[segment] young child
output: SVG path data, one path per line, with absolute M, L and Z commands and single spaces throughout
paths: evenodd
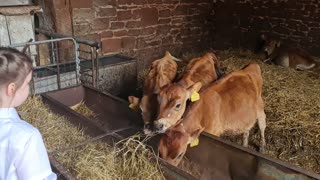
M 47 153 L 40 133 L 35 127 L 20 119 L 14 107 L 20 106 L 27 98 L 29 93 L 29 83 L 32 77 L 32 61 L 29 57 L 15 49 L 0 47 L 0 180 L 39 180 L 48 179 L 53 180 L 57 179 L 56 175 L 52 172 Z

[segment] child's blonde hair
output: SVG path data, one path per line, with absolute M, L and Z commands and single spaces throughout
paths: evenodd
M 15 83 L 18 89 L 21 85 L 22 85 L 25 79 L 32 69 L 32 61 L 28 56 L 14 48 L 0 47 L 0 88 L 4 88 L 3 87 L 8 85 L 11 83 Z M 1 102 L 1 97 L 0 100 Z

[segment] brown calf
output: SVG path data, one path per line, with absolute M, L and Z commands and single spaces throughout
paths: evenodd
M 146 77 L 145 77 L 143 89 L 143 96 L 140 101 L 139 97 L 129 96 L 128 99 L 131 104 L 131 108 L 136 109 L 140 108 L 143 120 L 145 125 L 144 131 L 147 135 L 150 133 L 152 121 L 155 119 L 158 107 L 157 99 L 157 95 L 162 87 L 170 83 L 175 78 L 177 71 L 177 63 L 175 62 L 176 58 L 172 56 L 169 52 L 166 52 L 165 56 L 162 58 L 154 61 L 151 66 Z
M 293 68 L 297 70 L 307 70 L 315 67 L 316 64 L 314 60 L 307 52 L 300 48 L 295 47 L 291 47 L 283 45 L 280 40 L 271 39 L 267 39 L 267 38 L 264 34 L 260 37 L 264 40 L 265 40 L 265 44 L 263 48 L 267 55 L 267 59 L 264 60 L 264 62 L 271 62 L 277 65 L 285 67 L 289 67 Z
M 262 93 L 262 79 L 260 67 L 256 64 L 249 64 L 248 66 L 241 70 L 229 74 L 201 91 L 201 99 L 198 101 L 190 105 L 183 118 L 178 124 L 168 130 L 163 136 L 160 141 L 159 147 L 160 155 L 165 160 L 174 165 L 178 165 L 186 151 L 188 144 L 198 139 L 199 135 L 203 130 L 214 135 L 219 136 L 226 132 L 237 134 L 243 133 L 243 145 L 247 147 L 248 143 L 249 131 L 254 126 L 257 121 L 261 132 L 261 142 L 260 151 L 264 151 L 265 142 L 264 133 L 266 125 L 265 118 L 264 105 L 261 93 Z
M 212 82 L 218 79 L 219 72 L 217 58 L 213 53 L 207 53 L 201 57 L 192 59 L 188 65 L 181 79 L 177 82 L 164 87 L 158 95 L 158 99 L 160 106 L 156 122 L 154 120 L 154 125 L 157 132 L 162 133 L 167 129 L 175 124 L 182 116 L 185 111 L 187 105 L 187 100 L 191 98 L 194 93 L 199 91 L 201 87 L 205 87 Z

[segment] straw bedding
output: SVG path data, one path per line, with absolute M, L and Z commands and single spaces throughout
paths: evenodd
M 160 179 L 164 179 L 163 175 L 154 152 L 153 152 L 141 142 L 139 136 L 130 137 L 116 144 L 112 147 L 103 142 L 97 141 L 66 151 L 59 152 L 65 148 L 75 145 L 90 139 L 90 137 L 84 135 L 82 130 L 70 124 L 66 118 L 57 115 L 51 112 L 45 104 L 43 104 L 40 97 L 30 97 L 23 105 L 18 108 L 18 111 L 23 119 L 29 122 L 39 129 L 42 135 L 49 153 L 55 152 L 54 155 L 61 164 L 65 167 L 78 179 Z

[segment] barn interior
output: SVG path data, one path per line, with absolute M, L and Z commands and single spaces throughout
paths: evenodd
M 125 174 L 124 179 L 145 179 L 152 172 L 164 171 L 164 175 L 152 176 L 152 179 L 178 179 L 174 172 L 187 179 L 283 179 L 287 178 L 300 179 L 320 179 L 320 149 L 319 145 L 320 125 L 320 46 L 320 2 L 313 0 L 298 0 L 294 1 L 282 0 L 197 0 L 54 0 L 34 0 L 10 1 L 5 0 L 0 6 L 0 34 L 0 46 L 11 46 L 22 48 L 31 38 L 35 41 L 48 41 L 58 38 L 74 38 L 76 43 L 69 39 L 39 44 L 30 44 L 27 53 L 35 59 L 33 94 L 41 94 L 41 98 L 29 99 L 28 103 L 19 110 L 22 116 L 39 129 L 43 134 L 53 164 L 61 179 L 112 179 L 119 174 Z M 152 62 L 164 55 L 166 50 L 185 62 L 208 51 L 213 52 L 218 56 L 222 69 L 227 73 L 238 70 L 251 62 L 257 62 L 262 70 L 264 82 L 263 97 L 266 105 L 267 125 L 266 133 L 267 151 L 263 154 L 258 153 L 259 136 L 258 127 L 252 130 L 248 148 L 241 147 L 241 136 L 227 136 L 218 138 L 204 133 L 198 147 L 188 149 L 185 161 L 177 168 L 164 163 L 161 168 L 146 165 L 141 162 L 130 161 L 128 167 L 136 167 L 132 172 L 116 170 L 124 168 L 107 163 L 113 160 L 108 155 L 115 153 L 133 152 L 131 147 L 140 147 L 139 142 L 132 138 L 127 148 L 119 152 L 113 152 L 105 143 L 116 146 L 119 139 L 127 138 L 136 133 L 142 122 L 140 116 L 128 108 L 127 97 L 130 95 L 141 96 L 143 80 Z M 313 70 L 301 71 L 264 63 L 265 56 L 261 48 L 261 38 L 262 34 L 302 48 L 312 55 L 318 64 Z M 42 116 L 49 112 L 35 113 L 31 107 L 38 103 L 37 110 L 44 106 L 42 100 L 53 112 L 72 120 L 40 122 L 34 119 L 48 119 L 52 115 Z M 84 106 L 75 108 L 77 112 L 67 108 L 80 102 Z M 156 152 L 143 157 L 146 161 L 157 156 Z M 106 133 L 111 133 L 96 141 L 90 139 Z M 156 140 L 148 140 L 148 144 L 156 148 Z M 179 73 L 183 73 L 185 63 L 181 63 Z M 64 132 L 57 127 L 66 122 Z M 23 22 L 23 29 L 15 30 Z M 141 169 L 146 169 L 145 174 L 141 174 Z M 82 84 L 86 87 L 74 88 Z M 77 70 L 77 60 L 80 64 Z M 144 152 L 144 146 L 139 152 Z

